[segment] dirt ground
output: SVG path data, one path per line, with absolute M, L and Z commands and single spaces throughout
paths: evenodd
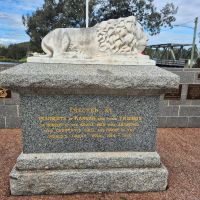
M 16 161 L 17 156 L 20 154 L 22 145 L 21 140 L 21 130 L 17 129 L 0 129 L 0 200 L 71 200 L 200 200 L 200 129 L 190 128 L 192 129 L 158 129 L 157 142 L 157 149 L 161 157 L 162 161 L 168 169 L 170 174 L 169 177 L 169 183 L 167 191 L 163 192 L 143 193 L 105 193 L 83 194 L 62 195 L 52 196 L 54 195 L 32 196 L 17 196 L 19 197 L 10 196 L 9 187 L 9 174 Z

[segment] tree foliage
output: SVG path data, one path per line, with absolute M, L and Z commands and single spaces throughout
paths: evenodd
M 195 64 L 194 64 L 193 68 L 200 68 L 200 57 L 198 57 Z
M 4 46 L 0 46 L 0 57 L 3 57 L 15 60 L 19 60 L 26 57 L 27 53 L 27 52 L 29 49 L 29 43 L 27 42 L 23 43 L 15 44 L 10 44 L 8 47 Z
M 127 17 L 132 15 L 135 16 L 144 29 L 145 29 L 151 34 L 149 35 L 154 35 L 160 33 L 161 26 L 162 27 L 173 27 L 172 24 L 176 19 L 174 15 L 177 13 L 177 9 L 174 5 L 173 3 L 168 3 L 160 10 L 158 10 L 154 4 L 154 0 L 110 0 L 106 1 L 98 0 L 101 6 L 100 7 L 91 17 L 92 21 L 91 20 L 92 25 L 98 22 L 112 18 Z M 93 2 L 97 0 L 92 0 Z
M 126 17 L 131 15 L 135 16 L 144 29 L 148 31 L 150 35 L 154 35 L 159 33 L 162 27 L 171 27 L 172 29 L 172 24 L 175 20 L 175 15 L 178 9 L 171 3 L 167 3 L 162 9 L 158 10 L 154 4 L 154 0 L 90 0 L 90 26 L 94 26 L 96 23 L 113 18 Z M 61 0 L 57 1 L 53 0 L 45 0 L 43 6 L 31 14 L 33 15 L 27 15 L 22 17 L 24 25 L 26 26 L 26 31 L 31 39 L 32 49 L 36 49 L 40 48 L 40 44 L 42 39 L 47 33 L 56 28 L 73 27 L 85 27 L 85 0 Z

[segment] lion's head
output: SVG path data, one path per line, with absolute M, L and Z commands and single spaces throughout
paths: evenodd
M 131 16 L 127 18 L 112 19 L 107 21 L 101 22 L 101 23 L 97 25 L 98 34 L 97 34 L 100 52 L 101 51 L 113 53 L 129 53 L 133 52 L 136 53 L 141 53 L 145 48 L 147 40 L 147 38 L 140 26 L 137 22 L 135 16 Z

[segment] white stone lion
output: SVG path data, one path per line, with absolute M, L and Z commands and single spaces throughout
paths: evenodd
M 58 58 L 62 57 L 67 58 L 95 58 L 107 56 L 124 55 L 128 54 L 128 55 L 141 53 L 145 49 L 147 38 L 144 33 L 140 26 L 137 22 L 134 16 L 132 16 L 125 18 L 113 19 L 99 23 L 93 27 L 89 28 L 59 28 L 52 31 L 43 38 L 42 43 L 42 49 L 46 54 L 45 56 L 49 57 Z
M 45 36 L 42 41 L 42 48 L 46 55 L 34 53 L 32 57 L 28 57 L 27 62 L 57 63 L 82 64 L 100 64 L 123 65 L 155 65 L 155 61 L 149 59 L 149 57 L 141 54 L 145 48 L 147 42 L 147 38 L 143 31 L 141 27 L 137 22 L 135 16 L 131 16 L 126 18 L 113 19 L 106 21 L 104 21 L 90 28 L 59 28 L 52 31 Z

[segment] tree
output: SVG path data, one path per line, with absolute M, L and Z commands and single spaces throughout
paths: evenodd
M 200 68 L 200 57 L 198 57 L 195 64 L 194 64 L 193 68 Z
M 154 35 L 160 33 L 161 27 L 173 27 L 172 24 L 176 19 L 174 16 L 177 12 L 178 8 L 173 5 L 175 4 L 171 3 L 167 3 L 159 12 L 157 9 L 154 4 L 154 0 L 105 0 L 107 1 L 98 0 L 98 4 L 100 4 L 101 5 L 97 12 L 93 13 L 93 16 L 91 16 L 92 21 L 91 22 L 92 26 L 98 22 L 110 19 L 111 18 L 127 17 L 132 15 L 135 16 L 144 29 L 145 29 L 151 34 L 149 35 Z M 92 0 L 93 2 L 97 0 Z
M 6 57 L 9 58 L 17 60 L 21 59 L 26 57 L 28 49 L 29 49 L 29 43 L 21 43 L 17 44 L 12 44 L 8 46 L 8 51 Z
M 18 60 L 26 57 L 27 53 L 27 52 L 29 49 L 29 42 L 23 42 L 25 43 L 11 44 L 7 47 L 4 46 L 0 47 L 0 57 L 3 57 L 11 59 Z
M 0 57 L 5 57 L 6 56 L 8 52 L 8 48 L 6 46 L 0 45 Z
M 42 8 L 41 9 L 37 9 L 32 15 L 22 16 L 22 19 L 24 24 L 27 28 L 26 33 L 30 36 L 31 50 L 35 50 L 40 49 L 40 44 L 42 39 L 49 31 L 54 29 L 55 27 L 56 29 L 55 20 L 59 13 L 56 12 L 56 7 L 57 5 L 54 0 L 45 0 L 45 2 Z
M 145 29 L 152 35 L 159 34 L 161 27 L 173 27 L 172 23 L 175 21 L 175 15 L 177 12 L 177 8 L 171 3 L 166 4 L 162 9 L 158 11 L 154 4 L 154 0 L 90 0 L 90 26 L 94 26 L 96 23 L 113 18 L 126 17 L 131 15 L 135 16 L 144 29 Z M 47 33 L 56 28 L 69 27 L 85 27 L 85 0 L 59 0 L 58 2 L 54 0 L 45 0 L 44 4 L 42 8 L 38 9 L 30 15 L 22 16 L 23 24 L 27 27 L 26 32 L 30 37 L 31 46 L 31 50 L 35 49 L 36 50 L 40 49 L 41 40 Z

